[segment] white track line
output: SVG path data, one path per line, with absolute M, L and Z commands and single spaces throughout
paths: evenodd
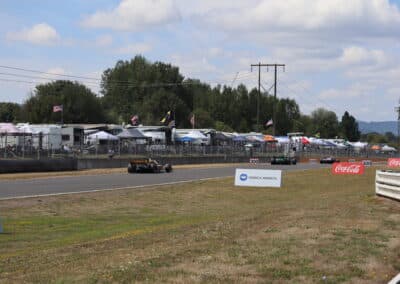
M 44 197 L 57 196 L 65 195 L 78 194 L 101 192 L 118 190 L 131 189 L 135 189 L 148 187 L 161 186 L 188 183 L 198 181 L 205 181 L 209 180 L 227 178 L 233 176 L 223 176 L 219 177 L 208 178 L 198 179 L 186 180 L 180 181 L 163 183 L 133 186 L 121 187 L 116 188 L 98 189 L 93 190 L 77 191 L 70 192 L 54 193 L 45 194 L 33 195 L 10 197 L 0 198 L 0 201 L 5 200 L 21 199 L 32 198 Z
M 396 277 L 391 280 L 388 284 L 396 284 L 400 283 L 400 275 L 399 273 Z

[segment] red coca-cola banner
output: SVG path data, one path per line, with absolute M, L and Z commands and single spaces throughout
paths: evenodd
M 400 167 L 400 158 L 390 158 L 389 157 L 387 166 L 390 167 Z
M 344 174 L 345 175 L 361 175 L 364 173 L 365 167 L 362 163 L 356 162 L 341 162 L 339 163 L 334 163 L 332 166 L 331 170 L 332 174 L 340 175 Z

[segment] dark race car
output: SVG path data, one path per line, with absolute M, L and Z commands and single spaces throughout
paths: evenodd
M 324 157 L 320 159 L 320 163 L 323 164 L 332 164 L 338 162 L 340 162 L 340 160 L 334 157 L 330 156 L 326 157 Z
M 149 158 L 143 158 L 141 159 L 134 159 L 129 162 L 128 167 L 127 169 L 128 173 L 157 173 L 164 172 L 169 173 L 173 170 L 171 164 L 163 164 L 165 165 L 159 164 L 156 160 Z
M 296 158 L 292 157 L 280 156 L 273 156 L 271 160 L 271 165 L 296 165 L 297 161 Z

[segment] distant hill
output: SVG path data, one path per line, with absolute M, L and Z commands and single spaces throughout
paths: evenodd
M 381 133 L 379 134 L 384 134 L 387 132 L 391 132 L 395 135 L 397 135 L 397 121 L 389 121 L 371 122 L 357 121 L 358 123 L 360 132 L 363 134 L 374 132 Z

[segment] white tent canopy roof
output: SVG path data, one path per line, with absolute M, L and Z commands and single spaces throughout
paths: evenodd
M 350 143 L 353 147 L 358 148 L 363 148 L 367 147 L 368 143 L 364 142 L 357 141 L 359 142 Z
M 290 140 L 288 136 L 277 136 L 273 137 L 278 141 L 278 143 L 282 144 L 286 144 L 290 142 Z
M 391 147 L 387 145 L 383 146 L 381 149 L 381 151 L 386 152 L 397 152 L 397 150 L 393 147 Z
M 175 137 L 189 137 L 195 139 L 207 139 L 208 137 L 201 132 L 196 130 L 194 130 L 185 132 L 177 131 L 175 133 Z
M 20 134 L 24 132 L 22 131 L 15 126 L 14 124 L 10 123 L 0 123 L 0 133 L 3 134 Z
M 120 139 L 118 137 L 104 131 L 101 131 L 88 135 L 88 140 L 107 140 L 116 141 Z

